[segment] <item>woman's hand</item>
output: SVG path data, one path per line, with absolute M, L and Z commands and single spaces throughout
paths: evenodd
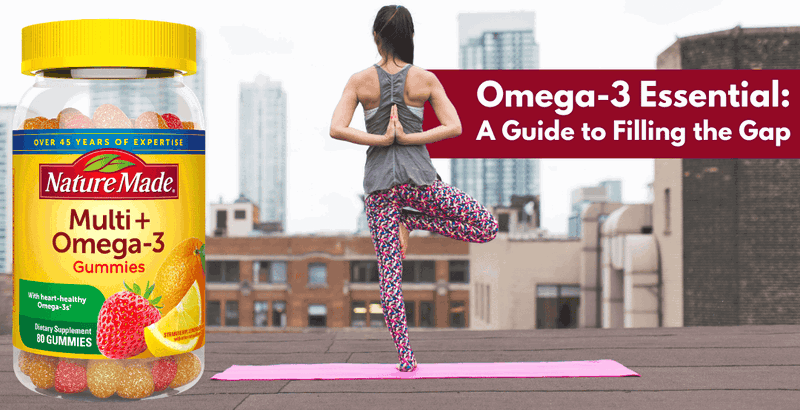
M 389 124 L 388 122 L 386 133 L 380 137 L 378 145 L 383 146 L 388 146 L 394 143 L 396 136 L 396 125 L 400 123 L 397 121 L 397 117 L 396 106 L 393 106 L 390 115 Z
M 412 143 L 408 139 L 406 134 L 403 129 L 403 127 L 399 120 L 398 110 L 396 105 L 393 105 L 392 110 L 390 121 L 390 126 L 394 128 L 395 132 L 395 137 L 398 143 L 402 145 L 406 145 Z

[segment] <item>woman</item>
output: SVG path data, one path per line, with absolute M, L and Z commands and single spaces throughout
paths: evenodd
M 348 82 L 333 115 L 330 133 L 333 138 L 368 146 L 364 180 L 365 207 L 379 265 L 381 299 L 385 320 L 398 351 L 400 371 L 414 371 L 417 363 L 408 341 L 407 321 L 401 288 L 402 268 L 409 232 L 418 229 L 431 231 L 451 238 L 473 242 L 485 242 L 495 238 L 498 224 L 489 211 L 463 192 L 442 182 L 433 166 L 425 144 L 457 136 L 461 133 L 461 125 L 455 109 L 435 75 L 413 65 L 413 22 L 409 11 L 404 6 L 385 6 L 378 12 L 373 25 L 373 36 L 381 58 L 379 63 L 352 76 Z M 430 130 L 422 131 L 423 106 L 426 101 L 430 103 L 441 125 Z M 363 106 L 367 133 L 349 126 L 358 103 Z M 417 213 L 403 208 L 414 208 Z

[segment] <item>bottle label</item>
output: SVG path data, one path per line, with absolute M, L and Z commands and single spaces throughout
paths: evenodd
M 76 358 L 142 358 L 178 354 L 201 348 L 204 344 L 205 302 L 205 132 L 201 130 L 143 129 L 71 129 L 67 130 L 21 130 L 13 132 L 13 261 L 14 283 L 13 344 L 17 348 L 34 353 Z

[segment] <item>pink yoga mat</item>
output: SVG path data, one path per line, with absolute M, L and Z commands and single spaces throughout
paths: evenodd
M 470 363 L 421 363 L 414 372 L 401 372 L 396 369 L 394 364 L 364 364 L 342 363 L 316 364 L 288 364 L 261 366 L 232 366 L 223 372 L 213 376 L 212 380 L 343 380 L 366 379 L 420 379 L 443 378 L 528 378 L 559 377 L 613 377 L 640 376 L 614 360 L 598 360 L 594 361 Z

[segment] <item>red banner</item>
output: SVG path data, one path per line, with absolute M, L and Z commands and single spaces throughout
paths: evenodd
M 429 144 L 428 149 L 433 158 L 800 158 L 800 117 L 795 114 L 800 105 L 800 77 L 797 70 L 433 70 L 456 108 L 462 125 L 462 134 L 457 137 Z M 434 110 L 426 104 L 423 130 L 439 126 Z

